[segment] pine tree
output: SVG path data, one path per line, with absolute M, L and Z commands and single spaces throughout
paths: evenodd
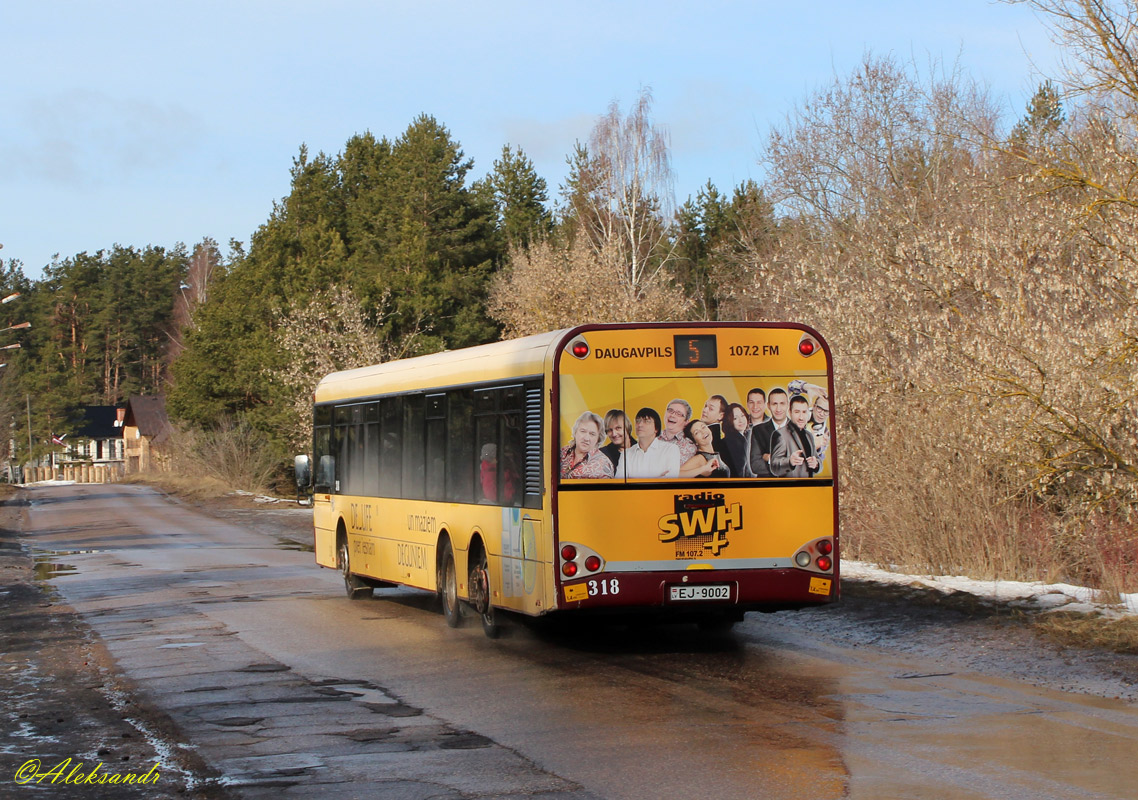
M 1066 122 L 1066 117 L 1059 92 L 1053 83 L 1049 80 L 1041 84 L 1027 105 L 1025 115 L 1013 128 L 1010 135 L 1012 143 L 1019 146 L 1036 148 L 1046 145 L 1051 138 L 1060 131 Z
M 484 311 L 487 286 L 495 258 L 500 256 L 493 243 L 493 210 L 483 197 L 465 186 L 465 178 L 472 166 L 446 128 L 432 117 L 421 114 L 393 145 L 390 162 L 390 193 L 377 224 L 383 246 L 374 275 L 358 276 L 368 282 L 356 290 L 374 305 L 385 291 L 390 292 L 394 308 L 383 329 L 388 337 L 396 340 L 416 334 L 422 352 L 461 347 L 493 340 L 499 333 Z
M 503 148 L 501 158 L 494 162 L 494 169 L 485 179 L 485 188 L 490 194 L 495 210 L 498 228 L 505 238 L 506 246 L 527 246 L 534 240 L 547 236 L 552 228 L 552 216 L 547 206 L 549 201 L 546 181 L 537 174 L 533 164 L 520 147 L 515 149 L 506 144 Z

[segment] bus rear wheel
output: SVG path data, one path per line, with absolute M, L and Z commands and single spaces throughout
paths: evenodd
M 460 626 L 462 620 L 461 611 L 461 604 L 458 597 L 457 580 L 457 573 L 453 551 L 449 541 L 443 543 L 440 561 L 438 583 L 440 596 L 444 616 L 449 627 L 456 628 Z
M 347 595 L 352 600 L 360 600 L 372 596 L 372 588 L 360 578 L 351 573 L 349 550 L 346 536 L 339 540 L 339 561 Z
M 491 603 L 491 596 L 487 557 L 484 551 L 480 551 L 478 558 L 470 573 L 470 592 L 472 605 L 480 617 L 484 633 L 489 638 L 493 639 L 498 637 L 501 631 L 496 612 Z

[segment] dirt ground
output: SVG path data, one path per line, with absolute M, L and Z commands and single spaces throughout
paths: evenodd
M 164 714 L 146 704 L 139 692 L 120 675 L 100 642 L 75 611 L 60 601 L 43 571 L 22 547 L 18 537 L 19 495 L 0 504 L 0 697 L 5 698 L 0 720 L 0 797 L 85 798 L 182 798 L 221 800 L 235 796 L 193 751 Z M 809 613 L 819 633 L 846 647 L 867 646 L 940 658 L 970 668 L 1061 689 L 1127 700 L 1138 698 L 1138 657 L 1059 647 L 1034 634 L 1029 617 L 967 597 L 945 597 L 935 593 L 844 582 L 841 606 L 816 612 L 788 612 L 764 619 L 767 633 L 773 636 L 781 625 L 800 627 L 803 613 Z M 272 506 L 259 505 L 244 497 L 213 501 L 183 501 L 199 510 L 281 536 L 282 519 Z M 101 774 L 146 775 L 157 762 L 162 765 L 157 782 L 145 785 L 89 784 L 81 788 L 62 782 L 67 775 L 88 774 L 98 763 Z M 290 521 L 297 541 L 312 532 L 293 514 Z M 32 775 L 55 771 L 55 775 L 36 780 Z M 24 766 L 36 758 L 39 766 Z

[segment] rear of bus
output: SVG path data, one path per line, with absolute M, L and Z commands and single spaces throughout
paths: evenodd
M 652 610 L 668 618 L 730 623 L 749 610 L 770 611 L 828 604 L 838 599 L 837 464 L 831 417 L 834 399 L 830 351 L 818 333 L 794 324 L 710 323 L 675 325 L 584 326 L 568 332 L 553 355 L 553 413 L 558 432 L 552 467 L 557 609 L 615 611 Z M 612 447 L 611 428 L 626 421 L 633 439 L 638 426 L 646 435 L 623 451 Z M 599 419 L 599 441 L 616 459 L 611 468 L 584 453 Z M 770 418 L 755 426 L 752 413 L 763 405 L 787 421 L 780 429 Z M 677 461 L 690 473 L 709 461 L 708 474 L 685 478 L 673 470 Z M 700 442 L 678 433 L 681 422 L 703 420 L 689 430 Z M 778 463 L 772 465 L 770 449 L 781 442 Z M 573 434 L 576 427 L 587 446 L 579 448 Z

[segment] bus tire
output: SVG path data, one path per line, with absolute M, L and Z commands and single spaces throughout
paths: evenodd
M 339 561 L 347 595 L 350 600 L 361 600 L 372 596 L 372 587 L 362 579 L 352 574 L 351 570 L 349 550 L 346 535 L 339 538 Z
M 449 627 L 456 628 L 460 626 L 462 621 L 462 614 L 461 603 L 458 597 L 457 580 L 457 571 L 452 547 L 448 539 L 443 544 L 440 556 L 438 581 L 439 591 L 444 616 Z
M 495 639 L 501 635 L 501 629 L 496 612 L 491 602 L 492 596 L 489 577 L 487 555 L 483 548 L 479 553 L 475 566 L 471 570 L 470 581 L 471 595 L 477 594 L 480 608 L 475 608 L 479 615 L 484 633 L 488 638 Z
M 483 613 L 480 616 L 484 633 L 489 639 L 497 639 L 501 634 L 501 626 L 498 620 L 498 616 L 495 609 L 491 606 Z

